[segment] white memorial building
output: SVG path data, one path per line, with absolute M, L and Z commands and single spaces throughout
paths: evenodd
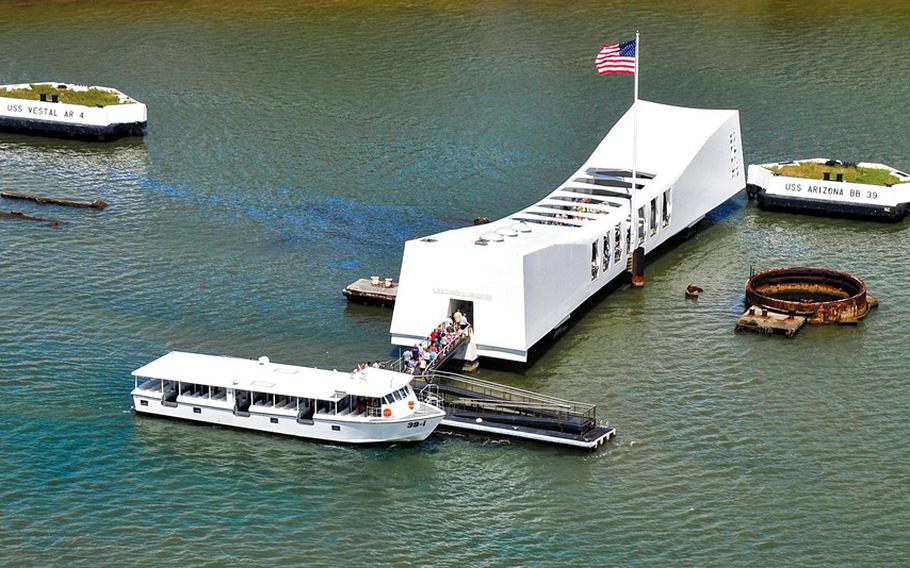
M 480 356 L 524 362 L 531 347 L 571 317 L 573 311 L 606 284 L 632 268 L 633 252 L 648 254 L 678 232 L 684 231 L 745 187 L 738 111 L 685 108 L 638 100 L 637 127 L 636 184 L 632 185 L 634 106 L 627 111 L 578 170 L 545 198 L 504 218 L 486 224 L 451 230 L 406 242 L 390 333 L 392 344 L 412 347 L 458 307 L 466 309 L 474 334 L 462 358 L 472 360 Z

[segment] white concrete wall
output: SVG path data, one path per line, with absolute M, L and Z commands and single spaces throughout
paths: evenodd
M 457 242 L 453 245 L 442 242 L 426 242 L 415 240 L 406 243 L 399 280 L 399 286 L 391 326 L 392 344 L 410 347 L 424 338 L 449 315 L 450 299 L 473 302 L 473 340 L 481 351 L 484 344 L 496 345 L 505 349 L 524 349 L 524 309 L 521 291 L 524 285 L 521 256 L 503 258 L 494 247 L 505 243 L 492 243 L 481 254 L 472 255 L 470 264 L 463 263 L 464 253 L 456 247 L 473 247 L 477 245 Z
M 0 97 L 0 116 L 78 125 L 105 126 L 118 123 L 146 122 L 147 118 L 146 104 L 134 103 L 96 107 L 19 99 L 6 97 Z
M 667 238 L 695 224 L 708 213 L 732 197 L 744 188 L 746 181 L 742 158 L 742 150 L 738 112 L 733 111 L 731 115 L 704 144 L 678 178 L 669 185 L 672 189 L 672 212 L 670 228 L 659 241 L 646 245 L 646 253 L 652 250 Z M 731 151 L 730 134 L 735 134 L 735 140 Z
M 816 180 L 784 176 L 776 176 L 765 167 L 777 164 L 750 165 L 748 170 L 749 176 L 749 183 L 765 189 L 767 194 L 785 198 L 794 198 L 862 205 L 871 205 L 881 207 L 895 207 L 900 204 L 910 202 L 910 183 L 897 184 L 891 187 L 843 182 Z M 880 167 L 894 170 L 890 167 L 878 164 L 863 164 L 863 167 Z M 826 161 L 820 159 L 812 161 Z

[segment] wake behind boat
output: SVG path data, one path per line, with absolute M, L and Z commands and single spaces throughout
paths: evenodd
M 389 370 L 369 367 L 359 369 L 351 373 L 271 363 L 266 356 L 256 360 L 173 351 L 134 371 L 135 387 L 131 393 L 135 412 L 166 416 L 334 442 L 367 443 L 414 442 L 426 439 L 444 418 L 445 412 L 433 404 L 419 400 L 412 387 L 410 375 Z

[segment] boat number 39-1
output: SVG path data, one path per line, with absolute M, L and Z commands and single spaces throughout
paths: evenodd
M 426 421 L 424 420 L 425 421 L 420 421 L 408 422 L 406 427 L 409 428 L 415 428 L 422 427 L 426 425 Z

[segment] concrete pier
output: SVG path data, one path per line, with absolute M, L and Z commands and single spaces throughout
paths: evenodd
M 736 322 L 736 331 L 747 330 L 769 335 L 777 333 L 790 337 L 794 336 L 807 321 L 807 317 L 783 314 L 752 306 Z
M 368 304 L 388 306 L 394 305 L 397 296 L 398 286 L 391 278 L 381 279 L 377 277 L 367 279 L 359 279 L 346 287 L 342 291 L 345 297 L 350 301 Z

